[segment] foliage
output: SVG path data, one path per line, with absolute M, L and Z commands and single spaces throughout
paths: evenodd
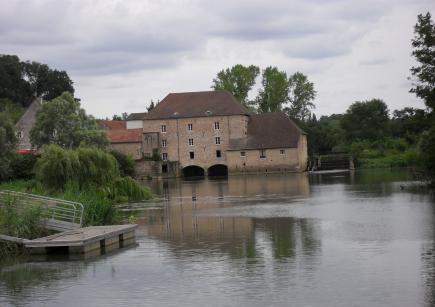
M 363 139 L 368 139 L 372 140 L 381 139 L 387 134 L 388 124 L 389 118 L 387 105 L 381 99 L 374 99 L 367 101 L 353 103 L 348 109 L 341 120 L 342 127 L 348 140 Z
M 411 68 L 412 75 L 416 78 L 414 87 L 409 91 L 415 93 L 419 97 L 423 99 L 427 107 L 431 110 L 435 110 L 435 25 L 431 18 L 431 14 L 427 11 L 426 15 L 418 14 L 418 21 L 414 28 L 414 37 L 412 40 L 412 45 L 413 49 L 412 54 L 420 65 Z
M 289 88 L 288 101 L 291 105 L 286 109 L 286 113 L 291 117 L 295 119 L 303 121 L 309 119 L 311 114 L 310 110 L 315 108 L 313 101 L 316 96 L 316 92 L 314 88 L 314 84 L 308 81 L 308 79 L 305 75 L 300 72 L 297 72 L 289 77 Z
M 36 115 L 36 122 L 30 133 L 31 137 L 31 143 L 35 146 L 39 148 L 46 144 L 56 144 L 65 148 L 75 148 L 81 145 L 90 145 L 104 148 L 108 143 L 105 132 L 100 128 L 95 120 L 92 116 L 88 116 L 84 110 L 80 108 L 80 104 L 69 92 L 64 92 L 62 95 L 48 102 L 44 103 Z
M 10 165 L 13 159 L 14 152 L 16 148 L 17 141 L 14 126 L 6 114 L 0 113 L 0 181 L 7 179 L 10 174 Z
M 435 127 L 434 125 L 431 129 L 422 135 L 421 150 L 423 163 L 425 166 L 427 174 L 432 181 L 432 185 L 435 185 Z
M 111 150 L 110 152 L 112 156 L 114 156 L 118 163 L 119 169 L 121 176 L 128 176 L 133 177 L 135 174 L 135 163 L 132 157 L 115 150 Z
M 128 176 L 126 177 L 120 177 L 114 180 L 112 184 L 106 189 L 107 194 L 108 198 L 118 202 L 137 201 L 151 199 L 151 194 L 149 190 L 141 185 L 135 180 Z
M 161 161 L 161 156 L 160 149 L 158 148 L 153 148 L 152 153 L 152 157 L 151 157 L 153 161 Z
M 248 93 L 255 84 L 255 80 L 259 73 L 259 67 L 252 65 L 248 66 L 244 66 L 240 64 L 234 66 L 220 71 L 215 79 L 213 79 L 213 83 L 212 88 L 216 90 L 226 90 L 233 94 L 234 97 L 244 105 L 247 106 L 248 102 Z
M 75 150 L 67 150 L 55 145 L 50 145 L 43 148 L 43 152 L 39 160 L 36 165 L 36 177 L 41 183 L 49 189 L 56 190 L 63 190 L 67 183 L 72 182 L 77 182 L 81 188 L 98 187 L 105 186 L 119 176 L 118 166 L 115 158 L 111 155 L 105 152 L 95 148 L 79 148 Z
M 259 91 L 256 102 L 258 106 L 258 111 L 263 113 L 268 112 L 277 112 L 282 110 L 282 106 L 287 100 L 288 95 L 289 91 L 289 85 L 287 75 L 285 71 L 279 71 L 277 67 L 272 67 L 270 66 L 263 70 L 262 77 L 262 87 Z
M 0 98 L 7 98 L 21 106 L 27 107 L 33 99 L 34 96 L 39 96 L 46 100 L 50 100 L 58 96 L 65 91 L 74 92 L 73 83 L 65 71 L 52 70 L 47 65 L 35 62 L 22 62 L 16 55 L 0 55 Z
M 24 108 L 10 100 L 11 99 L 4 98 L 0 98 L 0 113 L 3 113 L 9 117 L 12 122 L 14 124 L 20 119 L 24 112 Z
M 29 239 L 33 239 L 39 237 L 44 232 L 40 225 L 43 219 L 43 212 L 41 208 L 37 206 L 29 207 L 24 208 L 16 203 L 14 199 L 11 198 L 0 205 L 0 232 L 10 236 Z
M 15 154 L 10 166 L 11 171 L 10 178 L 11 180 L 23 179 L 28 180 L 34 178 L 35 175 L 34 170 L 35 165 L 38 159 L 38 156 L 31 154 Z
M 333 152 L 340 152 L 345 151 L 346 143 L 345 145 L 344 131 L 342 128 L 340 123 L 343 116 L 342 114 L 334 114 L 330 116 L 323 116 L 317 121 L 314 114 L 309 121 L 298 121 L 299 126 L 307 133 L 308 141 L 308 153 L 311 157 L 315 154 L 325 154 Z
M 417 140 L 419 135 L 424 131 L 430 129 L 430 123 L 429 114 L 425 110 L 408 107 L 406 107 L 401 110 L 396 110 L 393 112 L 393 116 L 391 120 L 391 131 L 393 136 L 400 137 L 406 137 L 409 142 L 413 142 Z

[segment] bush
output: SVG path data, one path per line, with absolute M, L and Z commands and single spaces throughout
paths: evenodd
M 425 172 L 429 180 L 431 181 L 432 185 L 435 185 L 435 125 L 427 132 L 423 133 L 420 148 L 422 155 L 422 163 L 425 168 Z
M 43 148 L 43 152 L 35 167 L 37 179 L 45 186 L 49 189 L 54 190 L 63 190 L 67 183 L 72 182 L 77 182 L 81 188 L 100 187 L 106 186 L 119 176 L 119 172 L 117 162 L 113 156 L 101 150 L 93 148 L 81 148 L 74 150 L 66 150 L 56 145 L 49 145 Z
M 43 211 L 39 206 L 25 207 L 18 205 L 13 198 L 11 198 L 0 205 L 0 232 L 10 236 L 29 239 L 33 239 L 39 237 L 43 234 L 43 229 L 40 224 L 43 220 Z
M 118 163 L 119 169 L 121 176 L 127 176 L 134 177 L 135 173 L 135 163 L 132 157 L 115 150 L 111 150 L 110 153 L 113 157 L 114 156 Z
M 15 154 L 14 158 L 11 164 L 11 179 L 14 180 L 24 179 L 27 180 L 33 179 L 35 176 L 34 168 L 36 163 L 38 159 L 38 156 L 31 154 Z

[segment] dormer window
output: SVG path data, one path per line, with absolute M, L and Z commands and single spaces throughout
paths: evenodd
M 16 133 L 16 137 L 20 139 L 22 139 L 24 135 L 23 131 L 19 131 Z
M 52 136 L 55 137 L 57 136 L 57 131 L 55 128 L 52 132 Z

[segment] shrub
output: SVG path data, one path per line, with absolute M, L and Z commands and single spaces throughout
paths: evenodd
M 148 188 L 146 188 L 130 177 L 124 177 L 118 178 L 111 184 L 111 186 L 106 189 L 108 197 L 118 202 L 137 201 L 146 200 L 151 198 L 151 193 Z
M 134 177 L 135 173 L 135 163 L 132 157 L 115 150 L 111 150 L 110 152 L 112 156 L 114 156 L 118 163 L 119 169 L 121 176 L 127 176 Z
M 35 176 L 34 168 L 37 161 L 39 157 L 33 154 L 15 154 L 11 164 L 11 179 L 13 180 L 22 179 L 29 180 L 34 178 Z

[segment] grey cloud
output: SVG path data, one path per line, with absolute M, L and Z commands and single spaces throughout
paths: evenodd
M 362 65 L 368 66 L 381 65 L 391 62 L 391 59 L 385 58 L 374 58 L 372 59 L 368 59 L 361 61 L 360 62 L 361 66 Z

